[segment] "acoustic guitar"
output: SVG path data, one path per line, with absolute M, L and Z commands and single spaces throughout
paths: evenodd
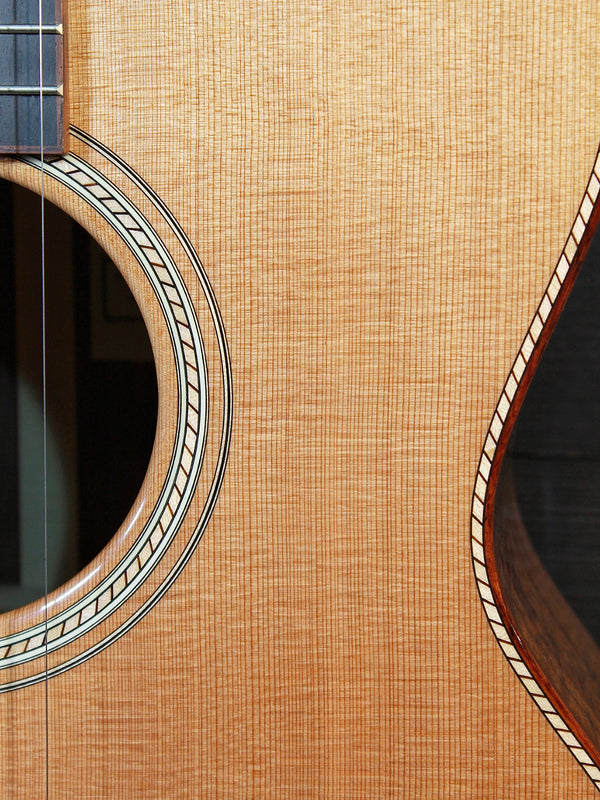
M 101 553 L 69 582 L 34 603 L 0 615 L 0 797 L 5 798 L 267 799 L 466 798 L 594 798 L 600 785 L 600 654 L 536 559 L 519 514 L 504 453 L 523 395 L 584 256 L 598 216 L 600 107 L 598 84 L 600 21 L 595 5 L 571 0 L 368 2 L 225 0 L 214 2 L 71 0 L 42 21 L 65 63 L 41 94 L 43 143 L 33 127 L 0 163 L 0 176 L 44 195 L 87 229 L 118 266 L 140 306 L 151 340 L 158 379 L 159 405 L 155 445 L 141 490 L 122 525 Z M 20 1 L 8 7 L 4 37 L 34 36 L 15 29 Z

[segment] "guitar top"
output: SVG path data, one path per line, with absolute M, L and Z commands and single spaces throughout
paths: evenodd
M 119 267 L 139 302 L 152 342 L 159 386 L 158 429 L 148 473 L 134 506 L 112 541 L 88 567 L 44 601 L 0 616 L 0 785 L 6 798 L 116 798 L 312 798 L 593 799 L 600 784 L 592 724 L 564 710 L 514 634 L 484 540 L 491 464 L 519 382 L 594 217 L 594 170 L 600 138 L 600 18 L 594 5 L 577 2 L 324 2 L 179 2 L 70 0 L 64 11 L 66 152 L 50 156 L 43 170 L 44 194 L 87 228 Z M 40 191 L 40 159 L 28 157 L 0 161 L 0 175 Z M 528 346 L 528 331 L 556 274 L 559 280 Z

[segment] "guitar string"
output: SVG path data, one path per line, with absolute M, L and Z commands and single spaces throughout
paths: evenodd
M 41 310 L 42 332 L 42 429 L 43 493 L 42 502 L 43 524 L 43 561 L 44 583 L 44 616 L 45 638 L 44 659 L 45 667 L 44 696 L 45 718 L 45 768 L 46 800 L 49 800 L 49 703 L 48 680 L 48 516 L 47 493 L 47 429 L 46 320 L 46 268 L 45 261 L 44 156 L 44 111 L 43 86 L 43 0 L 38 0 L 39 80 L 40 147 L 40 235 L 41 257 Z

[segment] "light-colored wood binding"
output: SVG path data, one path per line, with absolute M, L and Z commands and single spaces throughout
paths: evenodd
M 13 799 L 44 797 L 47 765 L 51 796 L 162 798 L 594 798 L 596 788 L 514 674 L 487 621 L 472 572 L 471 501 L 487 432 L 507 377 L 571 231 L 594 164 L 600 132 L 597 74 L 600 20 L 594 7 L 580 2 L 371 2 L 269 4 L 246 0 L 211 3 L 167 3 L 70 0 L 68 11 L 69 99 L 69 151 L 116 187 L 152 227 L 181 274 L 203 337 L 208 377 L 208 430 L 199 483 L 173 542 L 145 581 L 113 614 L 48 656 L 53 678 L 0 693 L 0 784 Z M 84 582 L 72 595 L 59 589 L 54 608 L 64 609 L 123 559 L 161 494 L 175 444 L 179 391 L 174 351 L 159 301 L 133 251 L 96 208 L 48 174 L 46 193 L 93 233 L 128 278 L 148 324 L 159 374 L 160 411 L 155 451 L 137 505 L 107 549 L 74 583 Z M 221 457 L 228 404 L 228 362 L 233 384 L 232 438 L 227 470 L 199 544 L 166 593 L 119 638 L 111 639 L 166 584 L 201 520 Z M 40 604 L 0 618 L 1 635 L 17 633 L 40 621 Z M 34 188 L 39 184 L 39 170 L 25 163 L 2 162 L 2 174 Z M 32 659 L 0 671 L 0 683 L 28 682 L 41 666 Z M 224 352 L 209 302 L 215 296 L 228 342 Z M 204 265 L 199 273 L 174 220 L 179 224 Z

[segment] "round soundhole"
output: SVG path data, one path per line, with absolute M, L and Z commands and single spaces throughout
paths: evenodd
M 130 510 L 144 478 L 153 445 L 157 415 L 156 373 L 148 336 L 140 311 L 122 276 L 96 242 L 66 214 L 48 203 L 45 209 L 45 326 L 42 321 L 41 218 L 39 196 L 0 180 L 0 232 L 3 253 L 2 268 L 3 290 L 0 294 L 0 497 L 4 530 L 0 539 L 0 612 L 18 608 L 45 595 L 75 575 L 103 549 Z

